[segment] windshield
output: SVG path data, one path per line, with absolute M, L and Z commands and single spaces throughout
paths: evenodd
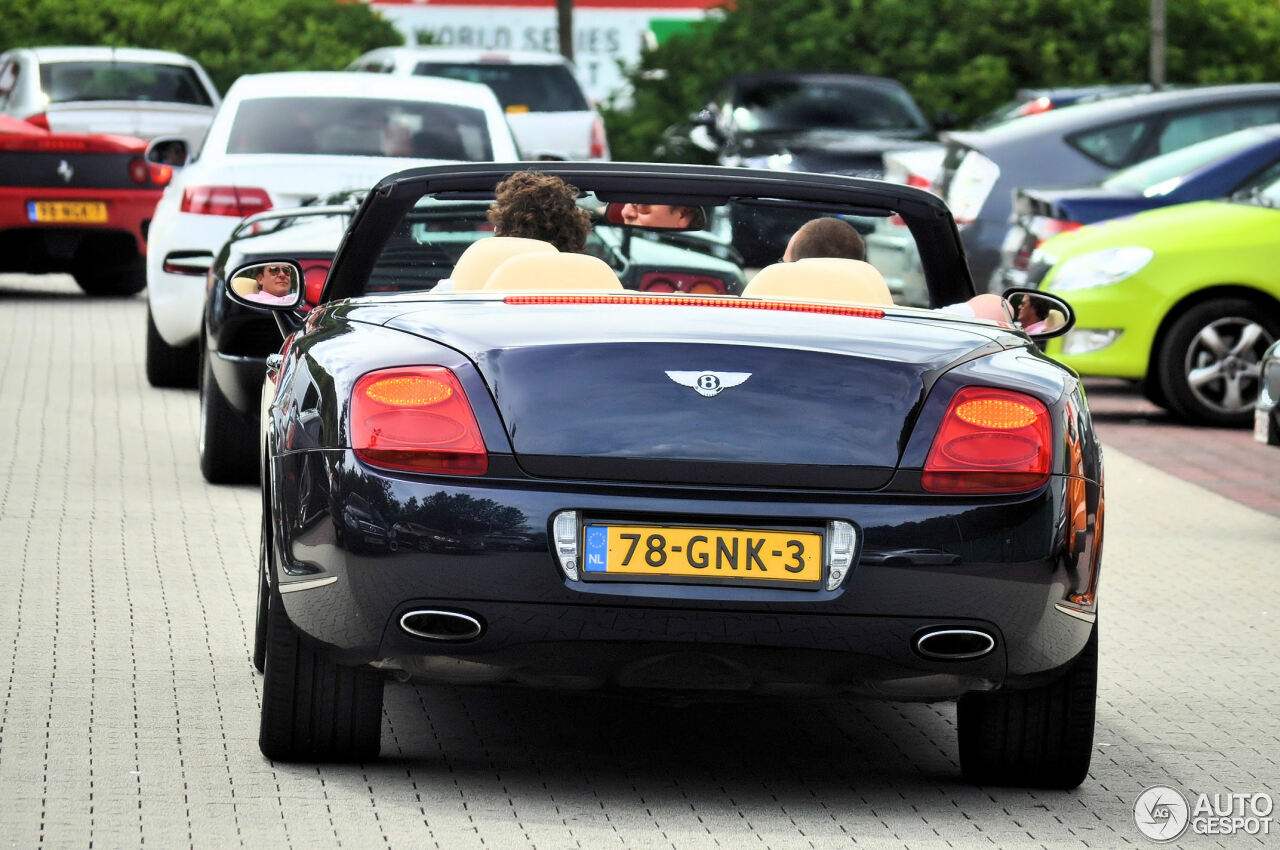
M 849 237 L 862 246 L 862 254 L 882 275 L 894 305 L 926 308 L 932 302 L 911 231 L 888 215 L 868 216 L 865 209 L 844 211 L 833 205 L 816 206 L 773 199 L 733 198 L 719 205 L 703 207 L 706 224 L 702 229 L 682 230 L 645 229 L 608 220 L 607 208 L 625 200 L 615 196 L 604 200 L 585 190 L 579 194 L 578 207 L 588 213 L 591 228 L 581 252 L 605 261 L 624 289 L 642 292 L 738 296 L 763 268 L 784 263 L 794 233 L 814 219 L 836 219 L 825 224 L 853 236 L 832 235 L 828 228 L 809 257 L 844 257 Z M 426 195 L 408 212 L 387 238 L 365 283 L 364 294 L 431 290 L 446 281 L 440 291 L 477 288 L 481 282 L 463 279 L 457 267 L 467 247 L 496 235 L 488 214 L 492 201 L 443 199 Z
M 192 68 L 178 65 L 100 61 L 47 62 L 40 66 L 41 86 L 50 103 L 119 100 L 177 103 L 205 106 L 213 105 L 208 93 Z
M 456 161 L 487 161 L 493 158 L 485 113 L 480 109 L 433 102 L 341 97 L 277 97 L 246 100 L 239 105 L 231 131 L 228 152 L 246 154 L 301 154 L 423 158 Z
M 859 81 L 816 79 L 758 81 L 740 85 L 733 117 L 736 124 L 750 132 L 788 132 L 824 129 L 901 133 L 926 133 L 929 125 L 905 90 Z
M 413 72 L 418 75 L 444 77 L 459 80 L 486 84 L 492 89 L 505 110 L 511 113 L 584 111 L 589 108 L 578 84 L 570 70 L 565 65 L 489 63 L 476 64 L 433 62 L 420 62 Z
M 1209 139 L 1147 160 L 1113 174 L 1101 183 L 1104 187 L 1155 196 L 1166 194 L 1177 188 L 1185 177 L 1210 164 L 1256 145 L 1268 137 L 1255 127 L 1243 130 Z

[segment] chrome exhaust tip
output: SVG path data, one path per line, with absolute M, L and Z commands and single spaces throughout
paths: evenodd
M 995 640 L 993 636 L 984 631 L 969 629 L 936 629 L 926 631 L 917 636 L 914 643 L 915 651 L 926 658 L 937 660 L 966 660 L 979 658 L 991 652 L 995 646 Z
M 400 629 L 413 636 L 430 640 L 456 642 L 476 639 L 483 633 L 484 627 L 480 620 L 470 615 L 455 611 L 435 609 L 411 610 L 399 619 Z

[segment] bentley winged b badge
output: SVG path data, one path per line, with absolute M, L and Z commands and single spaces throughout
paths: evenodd
M 676 383 L 693 389 L 704 397 L 712 397 L 717 395 L 725 389 L 740 385 L 750 377 L 752 373 L 740 372 L 692 371 L 675 371 L 669 370 L 664 373 Z

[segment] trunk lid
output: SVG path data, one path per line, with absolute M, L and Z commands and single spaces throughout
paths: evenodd
M 930 381 L 942 370 L 993 342 L 993 336 L 965 323 L 898 318 L 798 315 L 778 312 L 657 306 L 508 305 L 462 301 L 421 307 L 384 322 L 387 326 L 434 339 L 445 339 L 475 362 L 494 396 L 520 466 L 531 476 L 623 481 L 873 489 L 888 482 Z
M 78 134 L 111 134 L 131 136 L 149 140 L 160 137 L 180 137 L 186 140 L 192 153 L 198 149 L 212 120 L 213 109 L 209 107 L 154 103 L 149 104 L 132 101 L 110 101 L 87 103 L 60 103 L 47 105 L 45 113 L 51 132 Z

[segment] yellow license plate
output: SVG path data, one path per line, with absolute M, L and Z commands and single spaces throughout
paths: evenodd
M 108 212 L 106 202 L 37 201 L 28 202 L 29 221 L 38 222 L 69 223 L 104 223 L 108 221 Z
M 823 538 L 819 533 L 790 530 L 616 525 L 589 523 L 584 526 L 583 568 L 584 578 L 638 577 L 736 583 L 798 582 L 817 583 L 822 579 Z

